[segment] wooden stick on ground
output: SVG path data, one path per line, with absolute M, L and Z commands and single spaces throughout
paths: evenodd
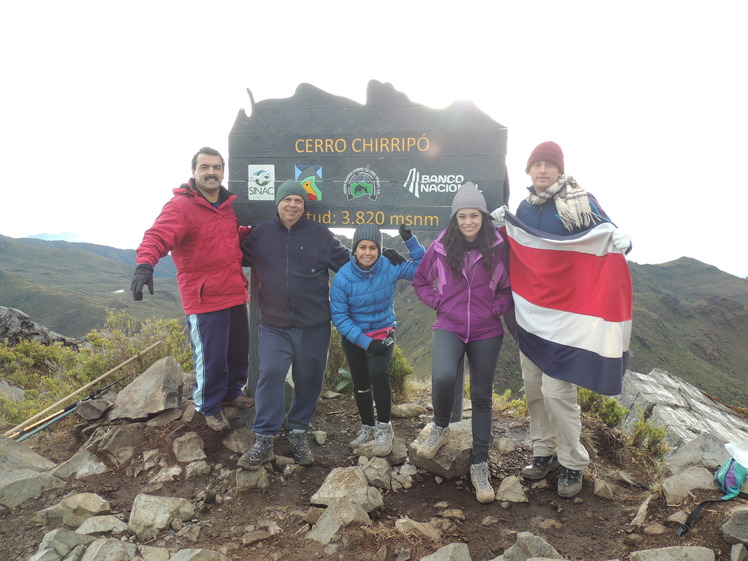
M 16 433 L 21 429 L 27 426 L 40 417 L 59 406 L 63 403 L 94 385 L 114 372 L 120 369 L 152 349 L 159 345 L 162 341 L 160 340 L 115 367 L 54 404 L 50 406 L 13 428 L 5 432 L 4 436 L 8 437 L 12 434 Z

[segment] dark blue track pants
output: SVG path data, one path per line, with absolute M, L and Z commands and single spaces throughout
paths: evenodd
M 195 409 L 205 415 L 215 415 L 221 411 L 221 402 L 232 400 L 241 394 L 248 374 L 249 328 L 247 308 L 245 304 L 211 312 L 188 315 L 187 322 L 193 353 L 196 381 L 193 393 Z
M 256 417 L 253 426 L 254 433 L 268 436 L 277 434 L 283 425 L 285 415 L 285 380 L 290 367 L 294 388 L 293 395 L 287 417 L 289 429 L 310 429 L 316 410 L 317 404 L 323 385 L 332 326 L 328 323 L 322 326 L 302 329 L 290 328 L 282 328 L 261 324 L 259 334 L 259 348 L 260 370 L 258 383 L 255 394 Z

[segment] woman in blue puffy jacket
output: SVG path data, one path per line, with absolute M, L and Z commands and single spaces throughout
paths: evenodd
M 390 420 L 392 400 L 389 372 L 394 346 L 394 333 L 396 325 L 394 302 L 396 284 L 399 279 L 411 280 L 426 251 L 414 235 L 402 225 L 399 233 L 409 253 L 410 260 L 394 266 L 388 259 L 382 259 L 382 233 L 375 224 L 364 224 L 356 228 L 353 239 L 351 258 L 337 273 L 333 281 L 330 294 L 330 304 L 333 323 L 341 335 L 341 344 L 349 365 L 356 401 L 362 424 L 357 436 L 349 445 L 354 449 L 374 440 L 373 453 L 377 456 L 387 456 L 392 450 L 394 434 Z M 373 406 L 376 405 L 376 422 Z

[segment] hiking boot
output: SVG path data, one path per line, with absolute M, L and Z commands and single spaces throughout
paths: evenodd
M 270 435 L 255 434 L 255 439 L 253 444 L 249 451 L 240 457 L 237 463 L 239 467 L 247 469 L 256 469 L 262 465 L 273 460 L 273 445 L 274 437 Z
M 222 411 L 220 411 L 214 415 L 205 415 L 206 423 L 211 430 L 218 432 L 225 431 L 230 429 L 229 424 Z
M 293 456 L 297 464 L 304 466 L 310 465 L 314 463 L 314 457 L 308 445 L 306 431 L 302 430 L 294 429 L 287 433 L 287 437 L 290 444 Z
M 433 458 L 441 447 L 449 440 L 449 427 L 443 428 L 433 424 L 432 429 L 426 440 L 420 444 L 417 450 L 418 456 L 427 459 Z
M 557 488 L 558 494 L 560 497 L 569 498 L 578 494 L 582 488 L 582 478 L 583 470 L 574 470 L 561 466 L 560 471 Z
M 470 472 L 471 482 L 475 490 L 477 500 L 481 503 L 490 503 L 494 501 L 495 497 L 495 492 L 491 484 L 490 474 L 487 462 L 470 465 Z
M 241 409 L 248 409 L 254 407 L 255 401 L 254 399 L 242 394 L 229 401 L 222 402 L 223 406 L 231 407 Z
M 349 445 L 353 450 L 369 442 L 375 438 L 375 427 L 363 424 L 362 424 L 360 429 L 355 438 L 355 439 L 350 442 Z
M 384 423 L 377 422 L 376 427 L 375 443 L 372 449 L 372 452 L 375 456 L 382 457 L 386 456 L 391 453 L 393 447 L 394 433 L 393 428 L 390 422 Z
M 522 470 L 521 474 L 525 479 L 534 480 L 539 480 L 544 478 L 552 471 L 556 469 L 560 466 L 556 454 L 545 456 L 534 456 L 532 464 L 525 466 Z

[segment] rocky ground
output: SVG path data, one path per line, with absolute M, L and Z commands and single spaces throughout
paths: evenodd
M 237 494 L 228 477 L 220 477 L 221 467 L 234 469 L 238 455 L 225 448 L 197 414 L 191 423 L 175 421 L 161 428 L 146 428 L 146 438 L 137 452 L 156 449 L 173 456 L 171 441 L 191 430 L 202 436 L 212 473 L 185 480 L 153 484 L 143 475 L 132 477 L 125 468 L 80 480 L 69 479 L 67 487 L 0 512 L 0 560 L 26 561 L 36 552 L 44 534 L 51 529 L 32 522 L 33 515 L 71 493 L 92 492 L 109 501 L 113 512 L 126 521 L 135 498 L 140 493 L 181 497 L 201 505 L 196 516 L 199 533 L 169 531 L 149 543 L 175 551 L 189 547 L 221 551 L 233 560 L 266 560 L 307 561 L 311 559 L 416 560 L 454 541 L 467 543 L 473 560 L 492 560 L 516 542 L 516 533 L 528 531 L 543 537 L 567 559 L 589 561 L 627 558 L 631 551 L 678 545 L 699 545 L 711 548 L 720 560 L 730 559 L 730 546 L 723 541 L 719 529 L 735 502 L 713 504 L 705 508 L 692 531 L 679 538 L 667 518 L 678 510 L 689 510 L 702 499 L 716 497 L 706 490 L 677 508 L 667 507 L 659 495 L 650 505 L 645 528 L 629 526 L 650 489 L 656 489 L 656 465 L 646 457 L 626 448 L 620 435 L 593 419 L 584 419 L 586 442 L 594 461 L 585 476 L 585 486 L 578 498 L 562 499 L 555 493 L 556 475 L 550 475 L 545 485 L 528 485 L 529 504 L 478 504 L 468 479 L 443 480 L 423 471 L 416 474 L 412 488 L 384 492 L 384 507 L 371 513 L 373 526 L 344 529 L 339 544 L 327 547 L 305 537 L 311 525 L 305 521 L 311 497 L 334 467 L 356 465 L 358 460 L 347 446 L 359 425 L 352 396 L 321 400 L 314 428 L 327 432 L 325 445 L 311 444 L 316 455 L 315 465 L 282 476 L 279 466 L 271 472 L 269 487 L 263 491 L 255 489 Z M 508 436 L 519 444 L 514 451 L 501 455 L 493 449 L 490 462 L 495 488 L 505 476 L 514 475 L 531 459 L 527 421 L 496 413 L 493 428 L 495 440 Z M 85 443 L 87 422 L 73 416 L 25 442 L 56 464 L 68 459 Z M 439 518 L 448 507 L 464 514 L 442 520 L 443 538 L 439 544 L 422 537 L 402 536 L 394 527 L 395 520 L 406 517 L 425 522 Z M 594 495 L 594 478 L 619 470 L 627 472 L 630 483 L 617 482 L 613 500 Z M 393 419 L 396 434 L 410 442 L 430 418 Z M 242 539 L 252 527 L 266 527 L 270 521 L 281 530 L 272 537 L 244 546 Z M 276 454 L 291 456 L 286 439 L 279 438 L 275 445 Z M 428 390 L 414 391 L 409 400 L 428 404 Z

